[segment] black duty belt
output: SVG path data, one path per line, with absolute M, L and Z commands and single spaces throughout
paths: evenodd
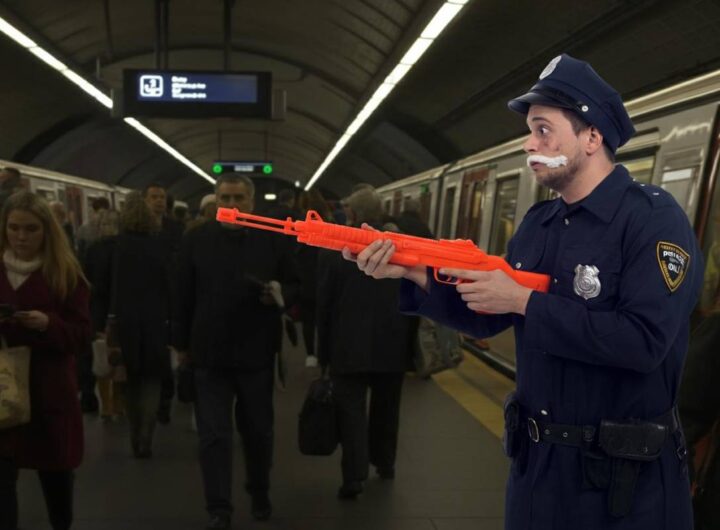
M 593 425 L 580 425 L 549 423 L 539 421 L 532 417 L 528 417 L 527 421 L 528 431 L 528 435 L 533 442 L 544 442 L 576 447 L 583 447 L 592 443 L 596 438 L 598 431 L 598 427 Z M 674 408 L 664 414 L 656 418 L 644 421 L 665 426 L 671 435 L 681 427 Z

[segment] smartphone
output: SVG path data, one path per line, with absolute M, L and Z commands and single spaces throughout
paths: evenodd
M 16 312 L 16 308 L 11 304 L 4 303 L 0 303 L 0 318 L 8 318 L 12 316 Z

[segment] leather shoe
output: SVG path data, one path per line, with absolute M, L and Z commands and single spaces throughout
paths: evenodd
M 338 498 L 345 500 L 354 500 L 363 490 L 362 482 L 358 481 L 349 481 L 342 484 L 338 491 Z
M 260 521 L 264 521 L 270 518 L 272 511 L 272 507 L 267 493 L 261 493 L 252 495 L 251 512 L 254 519 Z
M 210 518 L 206 526 L 206 530 L 230 530 L 230 517 L 226 515 L 215 514 L 210 516 Z

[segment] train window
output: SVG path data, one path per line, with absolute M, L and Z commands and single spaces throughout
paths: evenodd
M 507 244 L 511 237 L 514 231 L 518 192 L 519 192 L 519 176 L 502 179 L 497 181 L 497 188 L 495 196 L 495 202 L 493 210 L 493 217 L 489 247 L 489 253 L 496 255 L 505 255 Z
M 476 242 L 478 242 L 480 238 L 480 233 L 482 226 L 482 208 L 486 187 L 487 180 L 481 180 L 473 183 L 472 193 L 470 199 L 469 220 L 470 221 L 468 230 L 466 237 Z
M 386 214 L 389 215 L 391 214 L 392 201 L 393 200 L 389 199 L 385 201 L 384 209 Z
M 44 199 L 49 203 L 57 200 L 57 196 L 55 190 L 44 188 L 37 188 L 36 194 Z
M 456 188 L 455 186 L 446 188 L 445 199 L 443 207 L 443 216 L 440 237 L 448 238 L 452 237 L 451 231 L 455 198 Z
M 687 212 L 691 204 L 692 200 L 691 194 L 693 189 L 699 167 L 678 169 L 663 172 L 661 187 L 672 194 L 682 208 Z
M 635 180 L 644 183 L 651 183 L 654 169 L 655 159 L 655 155 L 639 157 L 618 157 L 617 161 L 626 167 L 630 175 Z

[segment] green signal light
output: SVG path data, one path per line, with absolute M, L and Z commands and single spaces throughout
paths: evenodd
M 218 174 L 222 173 L 223 169 L 223 168 L 221 164 L 214 164 L 212 167 L 212 169 L 213 173 Z
M 270 164 L 265 164 L 262 169 L 263 173 L 266 174 L 271 174 L 273 171 L 273 166 Z

